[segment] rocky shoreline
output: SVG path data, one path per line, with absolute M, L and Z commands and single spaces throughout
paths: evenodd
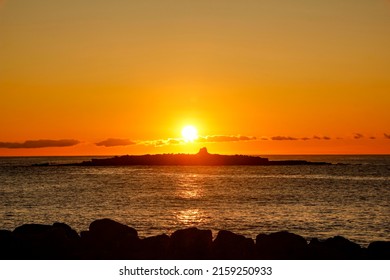
M 17 260 L 23 259 L 30 260 L 36 259 L 51 260 L 89 260 L 132 259 L 148 260 L 155 259 L 193 259 L 197 260 L 210 259 L 255 259 L 278 260 L 361 260 L 377 260 L 381 259 L 390 260 L 390 241 L 374 241 L 365 248 L 343 237 L 337 236 L 324 240 L 313 239 L 308 242 L 301 236 L 285 231 L 268 234 L 259 234 L 255 240 L 226 230 L 220 230 L 214 240 L 211 230 L 203 230 L 195 228 L 188 228 L 175 231 L 169 236 L 165 234 L 143 238 L 139 237 L 136 229 L 130 227 L 109 219 L 102 219 L 91 222 L 88 231 L 83 231 L 79 234 L 69 226 L 63 223 L 56 223 L 52 225 L 32 224 L 25 224 L 16 228 L 12 231 L 0 230 L 0 259 Z

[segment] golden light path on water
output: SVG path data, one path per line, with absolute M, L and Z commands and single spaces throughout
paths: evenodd
M 110 218 L 137 229 L 141 238 L 165 233 L 170 234 L 177 230 L 192 227 L 211 230 L 214 237 L 222 228 L 254 239 L 258 234 L 286 230 L 306 237 L 326 238 L 341 235 L 361 245 L 367 245 L 374 240 L 388 240 L 390 230 L 388 221 L 389 199 L 389 156 L 375 156 L 308 156 L 302 160 L 346 163 L 326 166 L 224 166 L 218 167 L 196 166 L 134 166 L 112 167 L 46 166 L 37 167 L 30 164 L 56 161 L 60 163 L 75 162 L 75 158 L 3 158 L 0 162 L 0 174 L 1 188 L 0 203 L 1 229 L 11 230 L 27 222 L 49 224 L 57 221 L 66 223 L 79 232 L 87 229 L 92 221 L 102 218 Z M 86 158 L 76 158 L 80 162 Z
M 189 209 L 187 210 L 179 211 L 176 216 L 176 217 L 180 224 L 181 224 L 187 227 L 194 226 L 195 226 L 204 222 L 204 219 L 202 211 L 198 209 Z
M 199 177 L 197 174 L 187 174 L 180 177 L 177 182 L 175 194 L 179 199 L 184 200 L 188 200 L 188 203 L 185 204 L 188 205 L 188 209 L 180 210 L 176 212 L 176 219 L 179 224 L 187 227 L 196 225 L 204 223 L 206 218 L 205 212 L 202 210 L 193 206 L 191 202 L 198 200 L 204 196 L 204 190 Z

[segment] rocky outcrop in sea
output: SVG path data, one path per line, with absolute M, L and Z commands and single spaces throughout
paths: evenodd
M 330 163 L 322 162 L 311 162 L 303 160 L 286 160 L 272 161 L 267 158 L 257 156 L 241 155 L 230 155 L 210 154 L 205 147 L 200 149 L 197 154 L 176 154 L 134 155 L 116 156 L 111 158 L 95 159 L 88 161 L 84 161 L 80 163 L 65 164 L 65 165 L 80 166 L 121 166 L 142 165 L 155 166 L 153 165 L 162 166 L 234 166 L 238 165 L 257 166 L 275 166 L 298 165 L 330 165 Z M 48 165 L 47 163 L 39 165 Z

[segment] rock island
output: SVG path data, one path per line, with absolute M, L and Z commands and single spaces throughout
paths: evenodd
M 259 157 L 261 156 L 237 155 L 230 155 L 210 154 L 204 146 L 197 154 L 157 154 L 153 155 L 149 154 L 143 155 L 132 155 L 116 156 L 111 158 L 99 159 L 94 159 L 71 165 L 86 166 L 117 166 L 140 165 L 183 166 L 221 166 L 244 165 L 260 166 L 281 165 L 327 165 L 331 163 L 323 162 L 311 162 L 303 160 L 292 160 L 272 161 L 267 158 Z

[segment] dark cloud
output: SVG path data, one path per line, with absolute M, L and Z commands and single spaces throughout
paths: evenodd
M 370 137 L 369 138 L 369 139 L 374 140 L 377 138 L 373 136 L 372 136 Z
M 317 140 L 331 140 L 331 137 L 325 136 L 322 137 L 314 135 L 312 139 Z
M 209 135 L 211 136 L 200 137 L 195 141 L 200 142 L 228 142 L 247 141 L 253 141 L 257 139 L 256 137 L 248 136 L 239 136 L 219 135 Z
M 118 139 L 110 138 L 103 141 L 96 143 L 95 144 L 95 145 L 100 146 L 108 147 L 119 146 L 123 146 L 132 145 L 136 144 L 136 143 L 127 139 Z
M 39 140 L 28 140 L 22 143 L 14 142 L 0 142 L 0 148 L 16 149 L 20 149 L 24 148 L 29 149 L 39 148 L 58 147 L 67 147 L 76 145 L 80 143 L 78 140 L 70 139 L 52 140 L 43 139 Z
M 355 133 L 354 135 L 354 139 L 358 140 L 359 139 L 364 138 L 364 135 L 359 133 Z
M 387 139 L 390 139 L 390 134 L 388 134 L 384 133 L 384 137 Z
M 310 140 L 312 139 L 308 137 L 304 137 L 299 140 L 301 140 L 308 141 L 306 140 Z
M 260 140 L 265 140 L 263 141 L 270 140 L 266 137 L 261 137 Z
M 298 140 L 298 138 L 287 136 L 275 136 L 270 138 L 273 140 L 282 141 L 287 140 L 291 141 L 294 140 Z

